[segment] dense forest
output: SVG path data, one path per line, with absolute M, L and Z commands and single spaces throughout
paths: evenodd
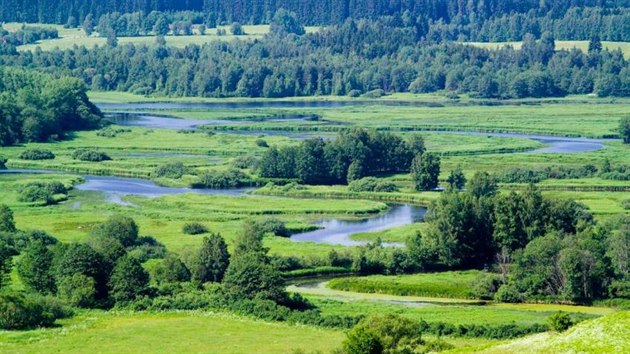
M 392 25 L 393 17 L 384 17 L 377 20 L 350 20 L 315 33 L 298 36 L 281 32 L 269 34 L 263 40 L 223 42 L 211 42 L 202 46 L 190 45 L 182 49 L 167 47 L 158 39 L 155 46 L 109 45 L 89 50 L 83 47 L 45 52 L 39 50 L 0 57 L 0 64 L 31 68 L 78 77 L 94 90 L 117 90 L 145 94 L 157 93 L 162 95 L 213 97 L 284 97 L 293 96 L 378 94 L 396 92 L 424 93 L 445 90 L 454 95 L 463 94 L 486 98 L 546 97 L 594 93 L 600 96 L 630 96 L 630 65 L 620 50 L 612 51 L 604 50 L 598 38 L 593 38 L 587 53 L 577 50 L 556 50 L 554 37 L 546 33 L 537 41 L 533 35 L 527 35 L 520 51 L 509 47 L 499 50 L 488 50 L 467 45 L 423 40 L 415 26 L 397 27 Z
M 93 128 L 99 124 L 101 113 L 87 98 L 85 85 L 79 80 L 66 77 L 57 79 L 48 75 L 32 71 L 27 71 L 11 68 L 0 68 L 0 139 L 0 146 L 5 146 L 23 142 L 38 142 L 61 139 L 70 131 Z
M 413 17 L 423 16 L 432 20 L 442 19 L 447 22 L 460 21 L 464 18 L 479 18 L 483 19 L 514 13 L 523 13 L 533 10 L 542 14 L 549 13 L 559 17 L 573 7 L 600 7 L 605 8 L 628 7 L 630 3 L 625 0 L 606 1 L 602 0 L 541 1 L 535 0 L 477 0 L 471 1 L 425 0 L 417 1 L 399 0 L 395 1 L 385 0 L 326 0 L 322 1 L 258 0 L 237 1 L 223 0 L 132 0 L 81 1 L 73 0 L 58 1 L 44 0 L 35 2 L 23 0 L 3 0 L 0 4 L 0 18 L 6 21 L 57 23 L 66 23 L 70 16 L 82 21 L 89 13 L 96 17 L 114 11 L 125 13 L 140 11 L 147 13 L 154 10 L 163 11 L 178 11 L 189 10 L 215 13 L 219 19 L 227 22 L 262 23 L 270 22 L 274 12 L 281 8 L 295 12 L 303 23 L 310 24 L 322 24 L 339 23 L 348 18 L 375 18 L 386 15 L 402 14 L 408 11 Z

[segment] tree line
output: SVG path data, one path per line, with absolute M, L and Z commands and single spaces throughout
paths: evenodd
M 342 22 L 348 18 L 374 18 L 386 15 L 400 15 L 406 12 L 415 17 L 424 16 L 433 20 L 442 19 L 446 22 L 478 18 L 485 19 L 495 16 L 514 13 L 525 13 L 532 10 L 539 14 L 549 13 L 560 16 L 573 7 L 600 7 L 608 9 L 630 6 L 627 0 L 604 1 L 598 0 L 575 0 L 567 1 L 553 0 L 541 2 L 536 0 L 483 0 L 461 1 L 437 0 L 408 1 L 402 0 L 325 0 L 321 1 L 259 0 L 234 1 L 224 0 L 115 0 L 95 1 L 65 0 L 61 1 L 43 0 L 35 3 L 25 0 L 4 0 L 0 8 L 0 18 L 6 21 L 54 23 L 64 24 L 71 17 L 81 21 L 89 14 L 97 18 L 106 13 L 115 12 L 123 13 L 161 11 L 201 11 L 205 13 L 214 13 L 221 21 L 249 23 L 268 23 L 278 9 L 283 8 L 296 13 L 302 22 L 309 24 L 330 24 Z
M 354 129 L 340 132 L 335 140 L 327 141 L 320 138 L 307 139 L 297 146 L 289 146 L 281 148 L 272 147 L 267 150 L 258 164 L 258 174 L 264 178 L 295 179 L 304 184 L 345 184 L 369 176 L 380 174 L 408 172 L 415 156 L 422 155 L 425 151 L 424 141 L 420 135 L 414 135 L 407 141 L 392 133 L 361 129 Z
M 14 32 L 9 32 L 0 25 L 0 54 L 6 54 L 10 55 L 17 54 L 17 46 L 34 43 L 41 40 L 52 39 L 58 38 L 58 32 L 56 29 L 44 27 L 28 26 L 23 25 L 21 28 Z
M 496 182 L 493 177 L 485 173 L 478 173 L 468 182 L 465 192 L 450 191 L 443 194 L 429 209 L 426 219 L 428 226 L 426 232 L 411 239 L 407 247 L 416 251 L 409 254 L 415 257 L 417 265 L 425 265 L 425 269 L 443 267 L 460 269 L 483 268 L 494 270 L 496 274 L 479 279 L 481 292 L 477 296 L 511 302 L 538 300 L 563 300 L 580 302 L 600 298 L 629 296 L 630 273 L 627 253 L 630 246 L 630 224 L 628 218 L 623 217 L 605 222 L 597 223 L 584 205 L 571 200 L 549 198 L 542 195 L 535 186 L 531 185 L 523 192 L 498 193 Z
M 40 142 L 50 140 L 62 139 L 69 131 L 94 128 L 99 124 L 102 115 L 98 108 L 89 101 L 86 94 L 87 87 L 78 79 L 66 77 L 59 78 L 33 71 L 29 71 L 13 68 L 0 68 L 0 146 L 6 146 L 24 142 Z
M 202 46 L 192 45 L 180 49 L 167 47 L 160 40 L 154 46 L 104 46 L 92 49 L 77 47 L 66 50 L 38 51 L 1 56 L 0 64 L 22 66 L 71 75 L 81 79 L 94 90 L 117 90 L 143 94 L 153 93 L 176 96 L 222 97 L 278 97 L 328 95 L 360 95 L 374 91 L 427 93 L 445 90 L 453 95 L 464 94 L 485 98 L 547 97 L 595 93 L 601 96 L 630 96 L 630 65 L 620 50 L 610 51 L 603 49 L 598 38 L 593 39 L 588 53 L 577 50 L 556 50 L 554 37 L 547 33 L 538 40 L 532 35 L 526 35 L 521 50 L 508 47 L 498 50 L 490 50 L 451 43 L 428 42 L 418 37 L 417 27 L 397 27 L 390 25 L 392 18 L 381 18 L 374 21 L 348 21 L 315 33 L 299 36 L 278 32 L 256 41 L 210 42 Z

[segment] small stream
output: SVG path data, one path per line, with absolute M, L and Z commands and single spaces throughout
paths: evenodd
M 351 235 L 366 232 L 375 232 L 422 221 L 426 208 L 404 204 L 394 204 L 385 212 L 368 218 L 356 220 L 346 220 L 338 218 L 324 218 L 313 223 L 322 228 L 314 231 L 291 235 L 291 240 L 297 242 L 310 242 L 349 246 L 363 245 L 367 242 L 351 240 Z M 108 202 L 124 206 L 134 207 L 134 205 L 123 198 L 130 196 L 140 196 L 148 198 L 155 198 L 166 195 L 174 195 L 190 193 L 195 193 L 207 195 L 225 195 L 235 197 L 247 196 L 254 188 L 223 189 L 200 189 L 165 187 L 160 186 L 149 180 L 145 179 L 83 175 L 85 182 L 75 186 L 75 190 L 84 191 L 99 192 L 103 194 Z M 64 173 L 55 171 L 39 170 L 12 170 L 0 170 L 0 174 Z M 78 201 L 72 204 L 72 209 L 78 209 L 82 206 Z M 399 244 L 385 244 L 385 246 L 402 246 Z

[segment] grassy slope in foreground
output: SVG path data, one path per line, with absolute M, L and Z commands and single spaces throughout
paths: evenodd
M 519 339 L 482 351 L 489 354 L 496 353 L 626 353 L 630 352 L 630 311 L 624 311 L 596 319 L 583 322 L 563 333 L 556 333 L 548 332 Z
M 289 353 L 296 350 L 329 352 L 340 346 L 344 336 L 343 331 L 334 331 L 305 326 L 291 326 L 286 324 L 265 322 L 227 314 L 187 312 L 151 313 L 120 313 L 96 311 L 88 311 L 72 319 L 62 321 L 62 326 L 58 328 L 29 331 L 0 331 L 0 353 L 36 353 L 40 354 L 53 353 Z

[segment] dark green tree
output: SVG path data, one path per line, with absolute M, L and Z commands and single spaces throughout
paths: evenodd
M 234 22 L 230 27 L 230 31 L 232 35 L 237 36 L 241 36 L 246 34 L 241 24 L 237 22 Z
M 96 24 L 96 23 L 92 14 L 88 14 L 85 18 L 82 25 L 83 30 L 87 36 L 91 36 L 94 31 Z
M 498 189 L 497 183 L 494 177 L 492 177 L 489 173 L 485 172 L 476 172 L 473 176 L 468 182 L 466 186 L 467 192 L 474 196 L 478 198 L 483 197 L 491 197 L 495 195 Z
M 169 33 L 170 29 L 169 27 L 169 23 L 167 19 L 164 15 L 161 15 L 157 20 L 153 28 L 153 31 L 156 36 L 165 36 Z
M 221 282 L 224 276 L 230 262 L 230 254 L 228 253 L 227 246 L 223 238 L 220 234 L 214 234 L 204 238 L 195 263 L 195 267 L 192 271 L 192 279 L 201 283 L 206 282 Z
M 139 229 L 137 225 L 133 219 L 129 217 L 121 215 L 114 215 L 104 222 L 98 225 L 92 230 L 91 235 L 97 237 L 102 237 L 116 239 L 125 247 L 130 247 L 135 245 L 138 241 Z
M 448 185 L 451 190 L 460 190 L 464 188 L 466 184 L 466 178 L 460 166 L 459 166 L 454 170 L 452 170 L 447 180 Z
M 280 34 L 284 33 L 289 34 L 303 35 L 305 32 L 304 28 L 298 19 L 295 13 L 287 11 L 281 8 L 276 12 L 270 25 L 270 31 L 273 33 Z
M 107 46 L 111 47 L 112 48 L 116 48 L 118 45 L 118 40 L 116 32 L 112 30 L 113 31 L 109 31 L 107 35 L 107 40 L 106 42 Z
M 297 153 L 295 163 L 296 173 L 301 183 L 308 184 L 318 184 L 325 183 L 328 178 L 328 170 L 324 153 L 325 142 L 320 138 L 310 139 L 304 141 Z
M 236 242 L 234 254 L 231 258 L 223 280 L 223 285 L 227 294 L 233 298 L 238 299 L 256 299 L 271 300 L 277 302 L 282 302 L 286 300 L 287 296 L 285 289 L 284 281 L 277 270 L 271 263 L 267 253 L 267 249 L 262 246 L 262 232 L 253 225 L 255 223 L 246 223 L 246 228 L 242 234 Z
M 379 336 L 374 330 L 364 327 L 355 327 L 347 333 L 347 337 L 343 344 L 343 352 L 346 354 L 381 354 L 385 352 Z
M 20 258 L 16 265 L 18 274 L 23 284 L 30 290 L 39 293 L 43 295 L 54 294 L 56 290 L 53 265 L 53 260 L 54 256 L 52 252 L 45 243 L 39 241 L 31 243 L 22 253 Z
M 139 261 L 134 257 L 126 256 L 119 259 L 112 273 L 109 283 L 111 289 L 110 293 L 112 298 L 118 303 L 122 303 L 132 301 L 146 292 L 149 280 L 149 275 L 144 269 Z
M 630 116 L 625 116 L 627 117 L 622 118 L 619 125 L 619 132 L 622 139 L 625 144 L 630 144 Z
M 486 198 L 475 198 L 467 193 L 444 192 L 431 206 L 425 219 L 429 227 L 425 235 L 426 245 L 437 257 L 439 262 L 450 267 L 480 267 L 489 262 L 494 254 L 494 248 L 492 240 L 492 216 L 493 204 Z
M 156 264 L 151 270 L 151 277 L 155 283 L 159 284 L 181 282 L 186 282 L 191 280 L 191 274 L 189 270 L 176 254 L 168 254 L 165 258 Z
M 10 283 L 10 274 L 12 267 L 12 258 L 15 254 L 13 249 L 4 239 L 0 238 L 0 289 L 1 289 Z
M 97 305 L 97 297 L 96 282 L 93 278 L 80 273 L 73 274 L 64 276 L 57 280 L 57 288 L 58 290 L 57 295 L 71 305 L 83 308 L 89 308 Z
M 420 191 L 432 190 L 438 187 L 438 179 L 440 172 L 440 157 L 433 153 L 425 153 L 421 155 L 416 155 L 411 164 L 411 174 L 415 190 Z
M 589 42 L 588 48 L 588 52 L 590 55 L 595 54 L 599 54 L 602 50 L 603 49 L 601 41 L 599 36 L 595 35 L 596 36 L 593 36 Z
M 86 244 L 70 244 L 56 254 L 55 261 L 56 268 L 55 271 L 55 278 L 57 282 L 57 286 L 61 291 L 61 283 L 68 281 L 77 274 L 93 279 L 96 299 L 106 299 L 107 295 L 107 285 L 109 269 L 106 262 L 102 256 Z M 75 278 L 72 282 L 73 285 L 80 284 Z
M 0 232 L 6 232 L 11 233 L 17 231 L 13 215 L 13 211 L 7 206 L 3 204 L 0 204 Z

